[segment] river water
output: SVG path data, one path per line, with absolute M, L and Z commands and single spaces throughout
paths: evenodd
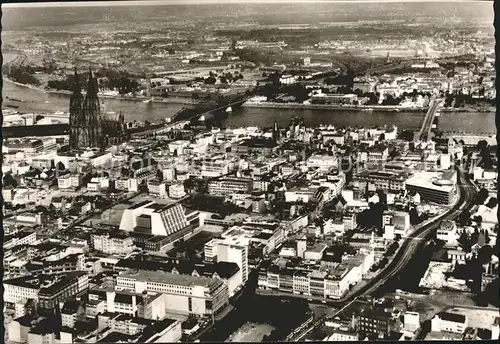
M 241 108 L 237 108 L 222 121 L 225 126 L 255 126 L 262 127 L 271 126 L 275 120 L 282 126 L 288 125 L 291 118 L 295 116 L 304 118 L 306 125 L 311 126 L 318 126 L 322 124 L 330 124 L 338 126 L 377 126 L 396 124 L 398 128 L 414 130 L 420 127 L 424 114 L 420 113 L 400 112 L 372 112 L 333 110 Z M 57 111 L 69 111 L 69 95 L 45 93 L 39 90 L 16 85 L 10 82 L 4 82 L 3 87 L 4 104 L 13 104 L 19 106 L 18 110 L 24 112 L 49 113 Z M 102 99 L 106 111 L 123 112 L 127 121 L 158 121 L 170 117 L 185 105 L 179 104 L 155 103 L 144 103 L 140 101 L 121 99 Z M 439 120 L 439 128 L 444 131 L 495 132 L 495 113 L 464 112 L 462 113 L 441 113 Z M 9 102 L 5 96 L 24 100 L 24 102 Z

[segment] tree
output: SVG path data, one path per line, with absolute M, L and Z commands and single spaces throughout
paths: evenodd
M 38 213 L 48 214 L 49 211 L 48 210 L 45 206 L 39 205 L 38 204 L 35 208 L 35 212 Z
M 479 141 L 478 141 L 477 145 L 477 149 L 480 151 L 482 151 L 488 148 L 488 144 L 486 140 L 481 140 Z
M 205 84 L 214 85 L 216 82 L 217 81 L 215 77 L 213 76 L 211 76 L 205 79 Z
M 3 180 L 3 185 L 4 189 L 6 186 L 11 186 L 14 188 L 15 188 L 19 185 L 18 184 L 16 180 L 12 175 L 13 174 L 8 173 L 4 175 Z
M 389 153 L 389 156 L 392 160 L 393 159 L 399 156 L 399 154 L 397 150 L 396 149 L 392 149 Z
M 382 104 L 385 105 L 390 105 L 388 106 L 394 105 L 398 105 L 399 103 L 391 94 L 387 94 L 385 99 L 384 100 Z
M 29 66 L 12 66 L 12 64 L 8 70 L 8 76 L 13 80 L 22 84 L 29 85 L 33 85 L 37 86 L 40 85 L 40 81 L 34 76 L 34 69 Z
M 477 257 L 477 260 L 480 265 L 483 265 L 489 263 L 491 260 L 492 255 L 494 254 L 493 249 L 492 247 L 488 245 L 485 245 L 479 249 Z
M 274 183 L 270 183 L 268 186 L 267 191 L 268 195 L 270 193 L 274 193 L 275 189 L 275 185 Z
M 49 206 L 48 210 L 51 215 L 54 215 L 56 213 L 56 209 L 53 203 L 52 202 Z
M 487 203 L 486 206 L 491 209 L 498 205 L 498 201 L 497 198 L 491 197 Z
M 475 216 L 473 219 L 475 223 L 476 222 L 479 226 L 482 224 L 482 216 L 478 215 L 479 216 Z
M 121 175 L 126 177 L 128 176 L 130 172 L 128 168 L 124 167 L 122 167 L 121 170 Z
M 471 215 L 469 210 L 465 209 L 459 216 L 457 220 L 457 223 L 462 227 L 467 225 L 470 220 L 470 215 Z
M 476 204 L 481 205 L 486 201 L 489 196 L 489 192 L 485 188 L 481 188 L 476 196 Z
M 59 161 L 56 166 L 56 170 L 59 171 L 65 171 L 66 169 L 65 165 L 60 161 Z
M 378 103 L 378 96 L 374 93 L 370 93 L 368 99 L 369 97 L 368 104 L 369 105 L 374 105 Z
M 377 194 L 379 197 L 380 203 L 385 204 L 387 203 L 387 196 L 384 192 L 383 190 L 379 189 L 378 191 L 377 189 Z
M 478 227 L 474 228 L 474 232 L 471 234 L 470 239 L 471 244 L 474 244 L 478 242 L 478 239 L 480 234 L 478 228 L 476 228 Z
M 156 178 L 161 182 L 163 181 L 163 174 L 162 170 L 158 169 L 156 174 Z
M 413 225 L 415 225 L 419 223 L 420 221 L 419 215 L 417 209 L 414 207 L 412 207 L 409 212 L 410 218 L 410 223 Z
M 465 252 L 471 252 L 472 243 L 468 235 L 465 231 L 462 231 L 462 232 L 458 240 L 459 245 L 460 245 Z
M 400 139 L 402 139 L 410 142 L 413 141 L 414 136 L 414 132 L 409 130 L 404 130 L 402 131 L 401 131 L 399 135 L 398 135 Z
M 300 85 L 294 85 L 292 86 L 291 86 L 286 89 L 287 93 L 295 97 L 295 98 L 298 102 L 302 102 L 308 99 L 309 97 L 309 92 L 304 86 Z

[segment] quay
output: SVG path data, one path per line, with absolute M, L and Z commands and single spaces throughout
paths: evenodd
M 243 103 L 241 107 L 256 108 L 265 108 L 288 109 L 305 109 L 338 110 L 354 111 L 365 110 L 371 110 L 393 112 L 397 112 L 401 111 L 408 112 L 418 112 L 423 113 L 428 109 L 424 107 L 406 108 L 396 106 L 374 105 L 338 105 L 334 104 L 330 105 L 326 104 L 314 104 L 292 103 L 261 102 L 248 102 Z
M 314 104 L 292 103 L 262 102 L 252 102 L 248 101 L 242 104 L 242 107 L 253 108 L 298 109 L 302 109 L 313 110 L 317 109 L 324 110 L 334 110 L 357 111 L 371 109 L 375 111 L 386 112 L 406 112 L 425 113 L 428 109 L 428 107 L 406 107 L 382 105 L 342 105 Z M 440 112 L 475 112 L 473 111 L 482 112 L 494 112 L 494 109 L 485 109 L 455 108 L 441 108 Z

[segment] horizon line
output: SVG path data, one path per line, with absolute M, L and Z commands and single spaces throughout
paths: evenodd
M 493 3 L 493 0 L 104 0 L 102 1 L 62 1 L 46 2 L 42 1 L 17 3 L 3 3 L 1 8 L 18 8 L 63 7 L 102 7 L 106 6 L 110 7 L 129 6 L 149 6 L 172 5 L 206 5 L 229 4 L 290 4 L 309 3 L 313 4 L 330 3 L 455 3 L 488 2 Z

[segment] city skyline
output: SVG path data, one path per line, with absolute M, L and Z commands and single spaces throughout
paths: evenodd
M 498 147 L 496 125 L 496 59 L 492 1 L 185 1 L 106 2 L 42 4 L 2 7 L 3 101 L 2 153 L 4 341 L 9 344 L 65 344 L 77 341 L 97 343 L 284 342 L 498 340 L 500 335 L 498 184 Z

